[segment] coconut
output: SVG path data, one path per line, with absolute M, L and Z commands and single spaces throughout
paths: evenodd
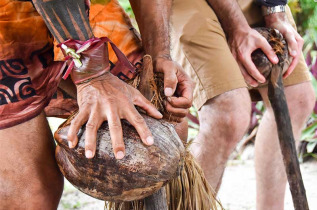
M 69 120 L 55 134 L 58 144 L 56 152 L 56 159 L 60 168 L 66 179 L 83 192 L 91 196 L 102 200 L 113 201 L 127 201 L 138 200 L 150 195 L 159 189 L 168 181 L 179 175 L 182 163 L 184 152 L 184 148 L 182 143 L 175 131 L 173 125 L 162 120 L 157 120 L 142 114 L 155 139 L 155 143 L 151 146 L 147 146 L 143 144 L 135 128 L 126 120 L 122 120 L 123 136 L 126 148 L 126 156 L 121 160 L 116 160 L 113 153 L 108 123 L 104 122 L 97 132 L 97 148 L 95 157 L 92 159 L 85 158 L 85 127 L 82 127 L 78 135 L 80 141 L 75 149 L 69 149 L 67 142 L 67 134 L 69 127 Z

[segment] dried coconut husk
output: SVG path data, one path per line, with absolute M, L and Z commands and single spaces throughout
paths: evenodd
M 283 36 L 278 30 L 270 28 L 260 27 L 259 28 L 255 28 L 269 43 L 273 49 L 276 54 L 279 55 L 280 59 L 284 60 L 278 64 L 284 65 L 283 66 L 283 74 L 287 70 L 292 60 L 292 56 L 289 56 L 288 47 L 287 43 Z M 252 54 L 252 60 L 262 75 L 266 78 L 268 78 L 272 69 L 273 65 L 261 49 L 256 49 Z M 265 83 L 260 85 L 261 86 L 267 85 L 268 82 Z
M 207 181 L 201 168 L 192 155 L 189 150 L 190 143 L 183 142 L 186 149 L 184 164 L 179 176 L 169 181 L 165 186 L 168 205 L 168 210 L 210 210 L 223 209 L 220 203 L 216 198 L 216 194 Z M 163 90 L 164 85 L 163 74 L 154 74 L 151 56 L 147 55 L 143 58 L 144 65 L 143 73 L 140 73 L 135 79 L 128 82 L 132 86 L 140 90 L 142 94 L 146 96 L 164 116 L 165 120 L 173 124 L 178 121 L 178 118 L 172 116 L 165 108 L 163 101 L 165 100 L 164 89 Z M 144 199 L 128 202 L 106 202 L 105 208 L 111 210 L 145 210 Z
M 201 168 L 192 155 L 189 150 L 191 142 L 186 145 L 186 152 L 184 166 L 182 170 L 180 175 L 174 179 L 168 182 L 165 186 L 168 205 L 168 210 L 212 210 L 223 209 L 221 203 L 217 200 L 215 191 L 211 187 L 205 178 L 204 174 Z M 144 199 L 130 202 L 106 202 L 105 209 L 112 210 L 145 210 Z

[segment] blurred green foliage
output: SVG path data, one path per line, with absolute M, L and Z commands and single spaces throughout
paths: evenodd
M 316 39 L 317 27 L 317 1 L 313 0 L 291 0 L 289 1 L 289 5 L 290 7 L 298 27 L 298 30 L 303 37 L 306 33 L 312 33 L 315 37 Z
M 132 10 L 129 0 L 119 0 L 120 5 L 121 5 L 128 14 L 130 17 L 130 18 L 134 18 L 133 10 Z

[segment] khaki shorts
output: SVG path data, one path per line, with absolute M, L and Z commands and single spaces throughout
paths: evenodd
M 172 55 L 174 59 L 181 63 L 183 67 L 196 84 L 194 92 L 194 106 L 199 109 L 210 99 L 216 96 L 231 90 L 239 88 L 247 87 L 238 65 L 231 53 L 227 43 L 226 36 L 216 15 L 212 9 L 205 0 L 174 0 L 172 22 L 172 41 L 173 45 L 172 50 Z M 254 27 L 264 26 L 264 21 L 259 6 L 255 5 L 252 0 L 239 0 L 239 4 L 249 24 Z M 298 64 L 293 72 L 283 83 L 287 86 L 297 84 L 310 80 L 309 72 L 302 54 Z M 289 8 L 287 8 L 287 16 L 295 28 L 295 23 L 290 12 Z

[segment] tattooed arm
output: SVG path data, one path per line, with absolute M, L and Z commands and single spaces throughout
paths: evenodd
M 78 0 L 33 0 L 33 3 L 37 10 L 43 18 L 52 34 L 56 38 L 59 43 L 64 41 L 68 39 L 82 40 L 86 40 L 93 37 L 93 34 L 89 24 L 88 18 L 86 14 L 84 1 Z
M 139 26 L 145 51 L 153 57 L 154 61 L 154 67 L 155 71 L 164 73 L 164 91 L 168 101 L 166 101 L 166 109 L 173 115 L 181 118 L 186 116 L 188 112 L 188 108 L 190 108 L 192 103 L 193 83 L 189 77 L 177 63 L 172 61 L 170 55 L 170 29 L 169 24 L 171 12 L 171 8 L 172 0 L 130 0 L 131 5 L 135 14 L 137 22 Z M 174 97 L 175 92 L 178 97 Z
M 153 137 L 142 116 L 139 114 L 134 105 L 141 107 L 151 116 L 157 118 L 162 118 L 162 116 L 150 102 L 145 99 L 139 91 L 126 84 L 108 72 L 83 84 L 77 85 L 77 99 L 79 107 L 79 112 L 76 117 L 72 120 L 68 135 L 69 148 L 74 148 L 78 142 L 77 134 L 82 125 L 86 122 L 85 151 L 86 158 L 93 158 L 96 151 L 96 140 L 97 130 L 104 121 L 108 120 L 109 128 L 114 152 L 116 159 L 122 159 L 125 154 L 125 149 L 123 139 L 121 123 L 121 119 L 126 119 L 135 127 L 144 143 L 148 145 L 153 144 Z M 93 37 L 92 31 L 89 25 L 87 14 L 86 15 L 84 0 L 33 0 L 34 5 L 43 18 L 54 37 L 60 42 L 62 42 L 68 39 L 85 40 Z M 90 56 L 100 57 L 104 51 L 99 54 Z M 94 66 L 98 66 L 97 62 Z M 98 60 L 104 60 L 107 58 Z

